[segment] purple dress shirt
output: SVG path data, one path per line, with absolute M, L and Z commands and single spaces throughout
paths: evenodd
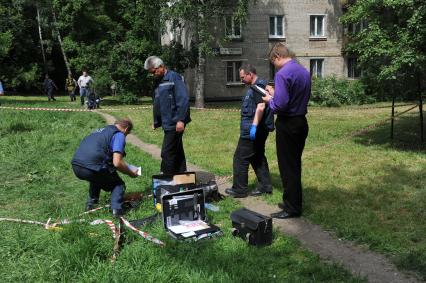
M 310 73 L 302 66 L 293 59 L 286 63 L 276 74 L 274 79 L 275 87 L 275 92 L 274 96 L 269 103 L 270 107 L 274 113 L 280 116 L 301 116 L 307 114 L 307 106 L 311 92 L 311 80 Z

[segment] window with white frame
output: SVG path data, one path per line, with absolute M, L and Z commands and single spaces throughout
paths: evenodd
M 319 37 L 325 37 L 325 15 L 310 15 L 310 37 L 314 37 L 312 38 Z
M 226 16 L 225 19 L 225 33 L 227 37 L 232 38 L 241 38 L 242 28 L 241 22 L 234 17 L 232 16 Z
M 239 69 L 242 65 L 242 61 L 226 61 L 226 73 L 227 83 L 230 84 L 241 83 L 240 77 L 239 74 Z
M 361 75 L 361 71 L 358 65 L 357 58 L 348 58 L 347 60 L 348 74 L 348 78 L 359 78 Z
M 285 37 L 284 30 L 284 16 L 280 15 L 276 15 L 278 16 L 270 16 L 269 19 L 269 38 L 283 38 Z
M 310 62 L 310 73 L 312 77 L 322 78 L 323 77 L 324 59 L 321 59 L 317 58 L 315 59 L 311 59 Z

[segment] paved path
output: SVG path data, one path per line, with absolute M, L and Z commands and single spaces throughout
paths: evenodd
M 340 264 L 350 271 L 353 275 L 365 278 L 370 282 L 397 283 L 422 282 L 413 276 L 400 272 L 386 257 L 356 245 L 350 242 L 337 239 L 332 235 L 324 230 L 318 225 L 311 223 L 304 217 L 284 220 L 274 219 L 273 222 L 275 227 L 287 235 L 293 236 L 301 242 L 302 246 L 319 255 L 322 259 Z M 278 211 L 278 208 L 263 201 L 259 198 L 249 197 L 250 198 L 238 199 L 245 207 L 265 215 Z M 161 149 L 154 145 L 142 142 L 139 138 L 131 134 L 127 138 L 128 142 L 138 147 L 144 151 L 150 154 L 156 159 L 161 159 L 160 153 Z M 114 123 L 115 117 L 105 113 L 97 111 L 110 124 Z M 188 170 L 195 171 L 207 171 L 192 164 L 188 164 Z M 219 184 L 219 190 L 223 195 L 225 188 L 232 186 L 229 183 Z

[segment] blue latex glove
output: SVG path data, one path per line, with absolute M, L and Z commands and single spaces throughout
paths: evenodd
M 257 126 L 253 124 L 252 124 L 250 128 L 250 133 L 249 137 L 251 141 L 254 141 L 256 136 Z

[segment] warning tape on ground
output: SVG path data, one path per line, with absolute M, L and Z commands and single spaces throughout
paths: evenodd
M 165 246 L 165 243 L 158 239 L 154 237 L 143 231 L 141 231 L 136 228 L 128 222 L 125 218 L 122 217 L 120 218 L 124 225 L 133 231 L 141 236 L 145 239 L 161 246 Z

